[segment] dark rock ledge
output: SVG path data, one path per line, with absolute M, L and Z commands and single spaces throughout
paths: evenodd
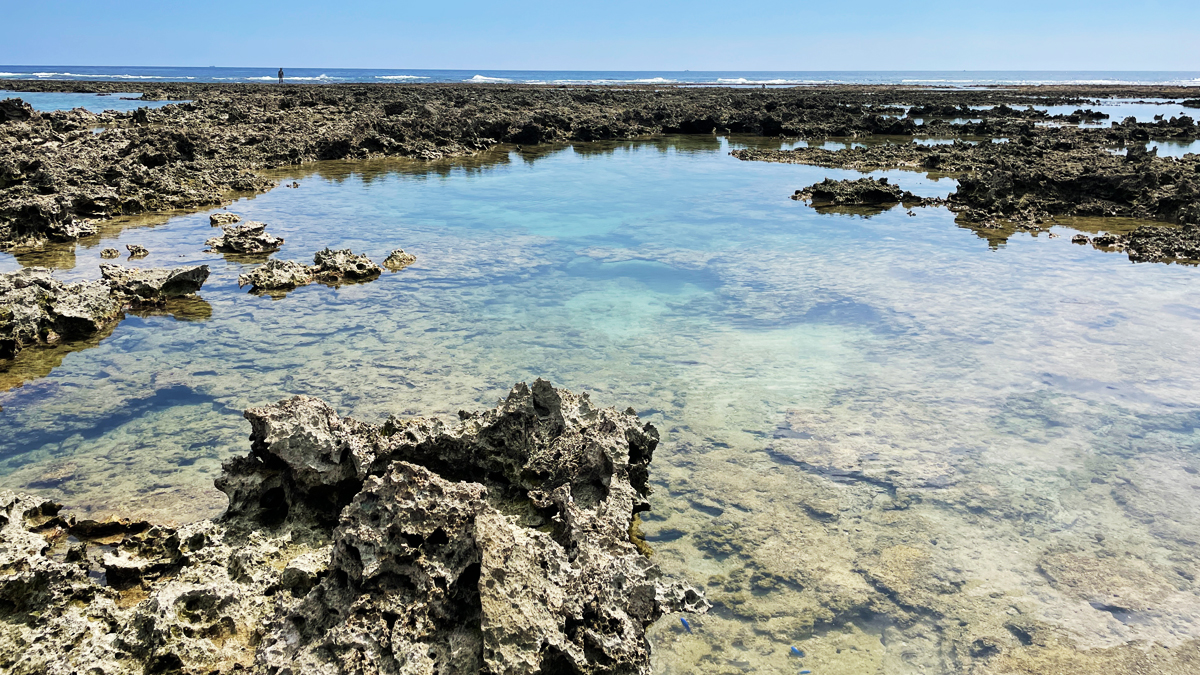
M 431 418 L 397 419 L 376 426 L 337 416 L 325 402 L 303 396 L 245 412 L 252 427 L 250 455 L 227 463 L 216 485 L 230 497 L 224 517 L 171 529 L 146 523 L 75 521 L 54 504 L 33 496 L 0 492 L 0 670 L 17 674 L 36 673 L 634 673 L 650 673 L 646 627 L 667 611 L 705 612 L 709 605 L 694 588 L 666 580 L 628 535 L 637 512 L 647 509 L 648 465 L 658 440 L 657 431 L 631 413 L 593 407 L 587 395 L 573 395 L 539 379 L 531 388 L 519 383 L 494 410 L 460 414 L 461 422 L 452 428 Z

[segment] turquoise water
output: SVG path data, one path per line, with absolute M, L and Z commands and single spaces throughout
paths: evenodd
M 443 416 L 494 404 L 514 382 L 541 377 L 615 407 L 633 406 L 664 435 L 651 473 L 657 489 L 643 527 L 662 567 L 706 586 L 717 606 L 685 635 L 671 616 L 652 629 L 657 673 L 796 672 L 787 647 L 799 644 L 813 673 L 936 673 L 962 670 L 953 654 L 985 636 L 1022 648 L 1008 624 L 1016 617 L 1056 632 L 1073 649 L 1116 647 L 1140 639 L 1172 646 L 1200 632 L 1200 478 L 1200 304 L 1194 267 L 1141 264 L 1069 242 L 1070 237 L 1017 235 L 995 250 L 942 209 L 897 209 L 864 215 L 820 213 L 788 196 L 823 177 L 855 177 L 852 172 L 734 160 L 726 152 L 753 139 L 680 138 L 495 152 L 466 162 L 429 165 L 401 160 L 324 163 L 277 174 L 300 185 L 239 200 L 228 208 L 287 240 L 277 257 L 304 260 L 324 246 L 353 248 L 379 261 L 394 247 L 417 254 L 417 264 L 364 285 L 301 288 L 280 299 L 248 295 L 235 279 L 254 265 L 203 252 L 208 213 L 141 218 L 115 224 L 77 248 L 0 259 L 0 271 L 36 263 L 55 265 L 64 279 L 97 279 L 100 248 L 140 242 L 152 252 L 138 266 L 209 264 L 214 272 L 201 293 L 205 304 L 167 316 L 130 317 L 95 346 L 68 353 L 51 372 L 0 395 L 0 485 L 54 496 L 79 514 L 122 514 L 184 520 L 215 515 L 225 504 L 211 485 L 223 460 L 248 451 L 242 409 L 302 392 L 324 398 L 343 414 L 378 422 L 389 414 Z M 955 184 L 911 172 L 878 172 L 919 195 L 945 196 Z

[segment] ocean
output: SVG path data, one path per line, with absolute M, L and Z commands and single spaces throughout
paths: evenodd
M 280 65 L 285 69 L 285 81 L 292 83 L 452 82 L 543 84 L 665 84 L 755 86 L 790 86 L 812 84 L 903 84 L 954 87 L 1025 84 L 1139 84 L 1200 86 L 1200 71 L 735 71 L 590 71 L 456 70 L 294 68 L 280 64 L 266 67 L 36 66 L 0 66 L 0 81 L 22 79 L 87 81 L 92 80 L 128 80 L 134 82 L 274 82 Z

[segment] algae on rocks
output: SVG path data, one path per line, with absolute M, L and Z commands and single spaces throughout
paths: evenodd
M 303 396 L 245 412 L 252 428 L 250 455 L 227 463 L 217 485 L 230 499 L 224 517 L 172 529 L 146 523 L 77 521 L 62 514 L 59 506 L 33 496 L 0 492 L 0 669 L 14 673 L 248 672 L 253 673 L 650 673 L 650 653 L 644 630 L 666 611 L 704 612 L 710 607 L 697 590 L 664 576 L 629 537 L 637 512 L 648 508 L 648 466 L 659 438 L 656 429 L 630 413 L 594 407 L 586 394 L 576 395 L 539 380 L 530 387 L 519 383 L 495 409 L 462 416 L 455 428 L 431 418 L 391 419 L 379 426 L 340 417 L 321 400 Z M 534 529 L 535 515 L 550 525 Z

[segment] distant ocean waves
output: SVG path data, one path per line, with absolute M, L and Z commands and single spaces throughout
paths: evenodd
M 555 85 L 715 85 L 739 87 L 771 87 L 831 84 L 897 84 L 952 88 L 986 86 L 1053 84 L 1146 85 L 1200 86 L 1200 72 L 1161 71 L 1157 72 L 1111 71 L 720 71 L 556 71 L 292 68 L 282 63 L 286 83 L 404 83 L 409 82 L 550 84 Z M 30 66 L 0 66 L 0 80 L 19 79 L 90 81 L 106 80 L 204 82 L 276 82 L 278 67 L 238 67 Z

